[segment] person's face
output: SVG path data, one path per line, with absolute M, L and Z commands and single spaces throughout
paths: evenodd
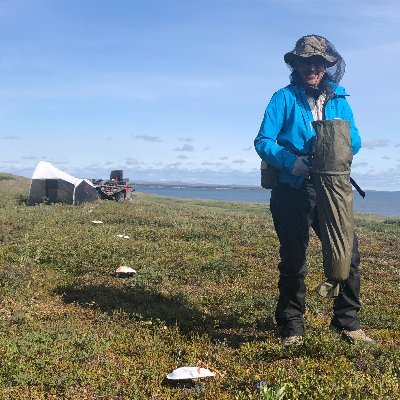
M 313 86 L 317 86 L 321 80 L 324 75 L 325 71 L 325 67 L 323 61 L 324 60 L 311 58 L 309 59 L 301 59 L 298 64 L 297 68 L 300 76 L 302 80 L 305 84 Z

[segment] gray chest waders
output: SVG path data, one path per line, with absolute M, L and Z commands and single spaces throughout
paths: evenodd
M 338 295 L 339 289 L 339 282 L 348 278 L 350 269 L 354 236 L 354 223 L 352 186 L 350 180 L 350 172 L 353 155 L 351 145 L 349 121 L 335 119 L 311 122 L 317 134 L 314 156 L 313 155 L 311 174 L 315 187 L 322 246 L 324 271 L 327 281 L 317 288 L 317 292 L 324 297 L 334 297 Z

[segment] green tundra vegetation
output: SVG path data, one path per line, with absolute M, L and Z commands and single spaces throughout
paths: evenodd
M 400 220 L 358 215 L 356 221 L 362 259 L 362 326 L 379 344 L 369 348 L 348 344 L 336 338 L 328 329 L 332 303 L 315 295 L 314 288 L 323 280 L 321 250 L 318 239 L 312 234 L 308 259 L 306 333 L 304 345 L 284 350 L 276 336 L 273 315 L 277 294 L 278 243 L 267 205 L 172 199 L 136 193 L 130 202 L 102 201 L 81 206 L 55 205 L 25 206 L 30 180 L 1 173 L 0 180 L 0 399 L 230 399 L 399 399 L 400 359 Z M 191 383 L 172 384 L 165 376 L 178 366 L 207 366 L 217 372 L 216 376 Z M 123 279 L 114 276 L 113 272 L 119 265 L 129 265 L 138 272 L 134 277 Z M 257 382 L 264 382 L 259 390 L 255 389 Z M 104 224 L 92 224 L 92 220 L 101 220 Z

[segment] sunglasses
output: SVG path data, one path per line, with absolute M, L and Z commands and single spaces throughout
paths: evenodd
M 311 67 L 312 65 L 316 70 L 321 71 L 325 70 L 325 66 L 323 62 L 319 61 L 315 61 L 313 62 L 299 62 L 298 64 L 298 68 L 301 69 L 306 69 Z
M 305 58 L 299 58 L 298 62 L 298 66 L 301 67 L 307 67 L 312 65 L 320 69 L 325 69 L 325 65 L 324 60 L 320 57 L 311 57 Z

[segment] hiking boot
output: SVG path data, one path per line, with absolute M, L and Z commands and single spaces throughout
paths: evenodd
M 303 337 L 301 336 L 293 335 L 295 336 L 291 336 L 285 337 L 281 339 L 282 343 L 282 346 L 285 347 L 298 346 L 302 344 L 303 342 Z
M 365 346 L 371 346 L 376 344 L 375 340 L 367 336 L 365 332 L 361 329 L 351 331 L 347 330 L 341 330 L 335 327 L 331 326 L 330 325 L 330 329 L 337 334 L 343 339 L 350 343 L 359 343 Z

